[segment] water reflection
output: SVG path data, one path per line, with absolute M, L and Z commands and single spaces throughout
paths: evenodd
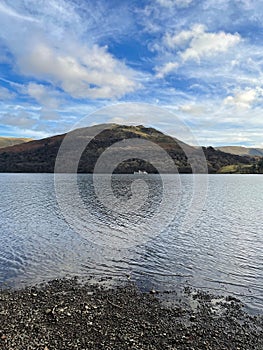
M 188 231 L 184 231 L 180 225 L 187 213 L 191 199 L 192 179 L 190 175 L 179 176 L 182 183 L 180 189 L 180 203 L 173 221 L 156 236 L 151 237 L 144 243 L 124 249 L 95 245 L 70 228 L 63 216 L 56 200 L 53 175 L 45 174 L 0 174 L 1 196 L 0 220 L 1 224 L 0 247 L 0 282 L 19 286 L 63 276 L 113 276 L 113 282 L 119 278 L 125 280 L 128 273 L 143 288 L 174 289 L 183 284 L 187 284 L 201 288 L 214 289 L 219 292 L 229 292 L 238 295 L 249 307 L 261 312 L 263 304 L 262 292 L 263 286 L 263 225 L 261 218 L 263 209 L 262 176 L 244 175 L 209 175 L 209 191 L 203 210 L 196 224 Z M 138 232 L 142 229 L 145 217 L 151 217 L 160 203 L 162 196 L 162 189 L 160 178 L 153 176 L 148 177 L 149 196 L 139 213 L 116 216 L 95 197 L 91 175 L 79 175 L 78 180 L 79 192 L 86 206 L 92 210 L 92 221 L 86 222 L 87 228 L 97 228 L 98 223 L 115 231 L 116 236 L 125 238 L 127 227 Z M 116 175 L 113 179 L 113 193 L 124 200 L 131 196 L 132 177 Z M 169 182 L 174 186 L 172 175 Z

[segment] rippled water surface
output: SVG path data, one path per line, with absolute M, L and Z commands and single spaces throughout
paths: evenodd
M 198 219 L 188 231 L 183 229 L 181 224 L 189 214 L 189 207 L 193 194 L 193 177 L 189 175 L 174 176 L 166 175 L 172 193 L 176 187 L 177 194 L 166 204 L 169 211 L 166 224 L 162 220 L 158 220 L 162 227 L 152 220 L 161 203 L 163 196 L 162 182 L 158 176 L 147 175 L 143 178 L 149 185 L 147 198 L 138 212 L 125 212 L 120 215 L 104 206 L 95 195 L 91 175 L 78 175 L 78 191 L 88 214 L 79 211 L 72 193 L 72 211 L 63 214 L 57 200 L 54 187 L 54 177 L 50 174 L 0 174 L 1 192 L 0 221 L 1 225 L 0 246 L 0 284 L 8 283 L 15 287 L 63 276 L 84 276 L 112 277 L 116 279 L 126 279 L 128 275 L 144 288 L 156 288 L 160 290 L 173 290 L 185 284 L 222 293 L 236 294 L 253 311 L 262 312 L 263 303 L 263 176 L 249 175 L 209 175 L 207 197 L 200 195 L 199 204 L 203 205 L 201 211 L 197 208 Z M 133 176 L 115 175 L 112 180 L 112 189 L 116 197 L 124 201 L 132 197 L 131 185 L 134 180 Z M 75 226 L 66 222 L 67 214 L 79 215 Z M 72 175 L 64 175 L 63 181 L 66 189 Z M 133 243 L 123 247 L 120 243 L 128 241 L 127 234 Z M 143 239 L 144 231 L 148 233 Z

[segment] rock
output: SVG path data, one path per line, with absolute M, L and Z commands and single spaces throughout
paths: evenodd
M 237 349 L 263 350 L 263 320 L 262 316 L 252 317 L 244 311 L 234 308 L 227 302 L 221 305 L 223 312 L 215 315 L 210 312 L 211 306 L 211 296 L 198 292 L 197 296 L 198 308 L 194 311 L 184 303 L 176 300 L 176 307 L 169 303 L 167 308 L 161 301 L 153 295 L 158 294 L 155 289 L 148 293 L 142 293 L 133 285 L 109 289 L 100 286 L 80 285 L 74 280 L 56 280 L 34 290 L 40 297 L 32 299 L 32 294 L 26 290 L 12 291 L 0 291 L 0 342 L 2 350 L 28 349 L 51 350 L 115 349 L 130 350 L 158 350 L 169 349 L 188 350 Z M 89 297 L 90 290 L 94 294 Z
M 231 302 L 232 301 L 238 303 L 240 303 L 240 300 L 232 296 L 227 296 L 226 299 L 226 301 Z

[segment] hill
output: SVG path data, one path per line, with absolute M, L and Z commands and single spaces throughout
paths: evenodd
M 189 163 L 194 159 L 200 173 L 206 171 L 200 161 L 200 149 L 192 147 L 180 141 L 153 128 L 147 128 L 141 125 L 137 126 L 129 126 L 113 124 L 108 124 L 106 129 L 98 135 L 92 140 L 93 131 L 96 126 L 79 129 L 71 132 L 72 142 L 69 146 L 67 152 L 67 160 L 70 161 L 75 154 L 75 146 L 80 142 L 85 140 L 86 144 L 91 140 L 88 146 L 82 154 L 79 162 L 78 173 L 92 173 L 98 157 L 102 154 L 105 149 L 119 141 L 133 138 L 144 139 L 155 143 L 164 149 L 172 158 L 181 173 L 191 173 L 192 169 Z M 6 148 L 0 149 L 0 172 L 44 172 L 53 173 L 58 150 L 66 134 L 62 134 L 40 140 L 32 141 Z M 237 165 L 241 168 L 252 170 L 252 166 L 256 160 L 250 157 L 230 154 L 215 149 L 211 147 L 202 147 L 207 161 L 208 171 L 211 173 L 216 173 L 228 166 Z M 140 169 L 145 170 L 149 173 L 155 173 L 156 169 L 150 164 L 140 159 L 135 158 L 120 163 L 115 170 L 116 173 L 132 173 Z M 169 173 L 170 171 L 168 166 L 161 164 L 163 171 Z M 187 157 L 184 151 L 187 150 Z
M 19 144 L 31 141 L 34 139 L 28 138 L 24 138 L 6 137 L 0 137 L 0 148 L 3 148 Z
M 263 149 L 259 148 L 250 148 L 238 146 L 223 146 L 221 147 L 217 147 L 216 149 L 226 153 L 243 156 L 253 156 L 263 157 Z

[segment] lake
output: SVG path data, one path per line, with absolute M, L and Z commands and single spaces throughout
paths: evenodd
M 252 312 L 262 312 L 263 302 L 263 176 L 257 175 L 165 175 L 168 197 L 164 211 L 161 216 L 154 219 L 154 214 L 161 204 L 164 193 L 161 178 L 156 175 L 145 175 L 136 182 L 147 182 L 148 190 L 145 203 L 141 205 L 137 212 L 131 211 L 114 214 L 114 208 L 105 207 L 99 200 L 95 193 L 92 175 L 79 175 L 77 179 L 78 193 L 87 212 L 81 210 L 75 193 L 69 193 L 64 202 L 56 193 L 53 174 L 0 174 L 1 198 L 0 221 L 1 225 L 0 246 L 0 286 L 8 285 L 19 287 L 66 276 L 77 276 L 112 277 L 112 281 L 126 280 L 128 275 L 143 289 L 174 290 L 186 285 L 200 288 L 222 294 L 228 293 L 239 297 Z M 124 203 L 131 198 L 131 185 L 135 179 L 134 175 L 112 175 L 112 187 L 114 195 Z M 189 209 L 189 204 L 193 198 L 193 181 L 205 178 L 208 182 L 207 195 L 201 195 L 196 205 Z M 71 175 L 62 175 L 62 187 L 66 191 L 71 188 Z M 190 216 L 196 215 L 191 227 L 184 229 L 182 222 Z M 107 191 L 102 184 L 100 188 L 107 199 Z M 71 201 L 72 207 L 68 205 L 67 200 Z

